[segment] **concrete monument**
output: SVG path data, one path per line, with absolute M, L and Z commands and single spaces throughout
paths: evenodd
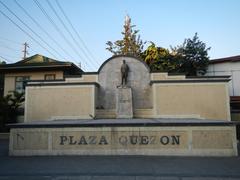
M 230 121 L 230 115 L 228 86 L 229 76 L 201 77 L 187 77 L 183 75 L 175 75 L 159 72 L 152 72 L 143 60 L 130 56 L 119 55 L 111 57 L 103 63 L 97 72 L 92 73 L 84 72 L 81 77 L 66 77 L 60 81 L 42 82 L 28 82 L 26 86 L 25 118 L 24 123 L 11 125 L 9 155 L 130 155 L 154 155 L 195 156 L 237 156 L 236 124 Z
M 125 60 L 123 60 L 123 64 L 121 66 L 121 70 L 120 68 L 121 74 L 121 85 L 117 87 L 116 100 L 116 117 L 119 118 L 133 118 L 133 114 L 132 97 L 132 89 L 129 87 L 127 87 L 127 81 L 129 69 L 128 65 L 127 65 Z
M 127 65 L 125 60 L 123 60 L 123 63 L 121 67 L 121 85 L 122 87 L 126 87 L 127 85 L 127 81 L 129 68 L 128 65 Z
M 117 88 L 116 99 L 116 117 L 119 118 L 133 118 L 133 114 L 132 99 L 132 93 L 131 88 L 127 87 L 119 87 Z

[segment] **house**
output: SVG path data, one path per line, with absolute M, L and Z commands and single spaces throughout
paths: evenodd
M 37 54 L 12 64 L 8 64 L 0 65 L 0 73 L 5 75 L 4 76 L 4 95 L 6 95 L 11 92 L 13 91 L 24 92 L 25 90 L 25 85 L 26 81 L 39 80 L 49 81 L 54 80 L 63 80 L 65 76 L 70 75 L 81 75 L 83 71 L 77 66 L 73 63 L 69 62 L 58 61 L 38 54 Z
M 215 59 L 211 60 L 206 74 L 208 76 L 216 76 L 227 75 L 231 76 L 231 80 L 229 83 L 229 91 L 231 108 L 232 120 L 240 120 L 240 54 L 239 56 L 235 56 L 223 58 Z

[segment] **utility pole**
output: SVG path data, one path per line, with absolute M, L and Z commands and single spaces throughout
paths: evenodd
M 24 53 L 23 56 L 23 60 L 27 58 L 26 57 L 28 54 L 27 48 L 29 48 L 29 46 L 26 41 L 23 45 L 24 45 L 24 48 L 22 52 Z

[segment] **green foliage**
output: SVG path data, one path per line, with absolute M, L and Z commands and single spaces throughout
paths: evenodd
M 127 55 L 132 55 L 138 57 L 140 57 L 144 47 L 145 42 L 143 42 L 138 34 L 139 30 L 134 30 L 135 25 L 131 25 L 131 20 L 130 17 L 126 23 L 125 21 L 124 29 L 123 33 L 122 31 L 123 39 L 113 42 L 109 41 L 106 43 L 107 47 L 106 49 L 112 53 L 114 55 L 122 55 L 120 54 Z
M 178 59 L 173 55 L 171 54 L 169 50 L 161 47 L 156 47 L 156 46 L 152 41 L 151 44 L 142 54 L 142 57 L 149 66 L 151 70 L 155 71 L 168 72 L 175 72 L 179 67 Z
M 208 47 L 207 49 L 206 44 L 199 40 L 197 33 L 196 32 L 194 36 L 191 40 L 190 38 L 186 39 L 185 40 L 183 44 L 174 48 L 172 48 L 172 50 L 176 56 L 178 56 L 181 60 L 181 62 L 180 69 L 177 71 L 182 72 L 187 74 L 185 75 L 189 75 L 194 76 L 198 74 L 196 73 L 204 74 L 207 72 L 206 71 L 209 61 L 208 52 L 210 49 L 210 47 Z
M 206 44 L 199 40 L 199 38 L 196 33 L 192 39 L 186 39 L 182 45 L 175 47 L 170 50 L 160 47 L 156 47 L 154 43 L 151 42 L 151 46 L 150 44 L 147 49 L 142 53 L 142 57 L 145 61 L 150 67 L 151 70 L 156 70 L 164 72 L 181 73 L 186 73 L 184 74 L 193 76 L 197 75 L 197 72 L 202 74 L 206 73 L 206 71 L 209 61 L 208 52 L 211 48 L 206 48 Z
M 124 31 L 122 32 L 123 38 L 114 42 L 108 41 L 106 49 L 115 55 L 132 55 L 137 57 L 141 57 L 149 66 L 151 70 L 155 70 L 164 72 L 183 73 L 189 76 L 195 76 L 199 73 L 200 74 L 205 74 L 209 61 L 208 52 L 210 49 L 210 47 L 207 48 L 205 43 L 201 41 L 196 32 L 192 39 L 191 38 L 185 39 L 182 45 L 174 47 L 169 50 L 161 47 L 157 47 L 152 41 L 145 51 L 143 51 L 144 45 L 147 42 L 143 42 L 138 34 L 139 30 L 133 30 L 133 26 L 131 24 L 131 20 L 127 15 L 125 20 Z
M 8 104 L 11 108 L 12 109 L 16 111 L 22 104 L 25 100 L 24 93 L 20 93 L 16 91 L 12 91 L 14 92 L 11 94 L 10 93 L 10 98 Z
M 3 95 L 4 87 L 4 74 L 0 74 L 0 97 L 4 96 Z
M 0 73 L 0 97 L 4 96 L 3 95 L 4 83 L 4 74 Z M 0 59 L 0 65 L 6 64 L 6 62 L 5 61 L 1 61 Z
M 3 97 L 0 97 L 0 128 L 2 128 L 8 123 L 16 123 L 16 119 L 18 114 L 18 110 L 19 108 L 25 100 L 24 95 L 24 93 L 19 93 L 16 91 L 14 91 L 14 92 Z

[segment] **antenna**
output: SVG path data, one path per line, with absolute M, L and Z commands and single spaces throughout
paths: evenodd
M 28 54 L 27 48 L 29 48 L 29 46 L 26 41 L 23 45 L 24 45 L 24 48 L 22 52 L 24 53 L 23 56 L 23 60 L 27 58 L 26 57 Z

